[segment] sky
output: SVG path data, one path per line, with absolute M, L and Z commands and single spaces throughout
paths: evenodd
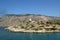
M 0 11 L 2 11 L 3 13 L 5 12 L 5 13 L 8 13 L 8 14 L 42 14 L 42 15 L 47 15 L 47 16 L 59 16 L 60 17 L 60 0 L 0 0 Z M 3 11 L 5 11 L 3 12 Z M 1 14 L 1 12 L 0 13 Z

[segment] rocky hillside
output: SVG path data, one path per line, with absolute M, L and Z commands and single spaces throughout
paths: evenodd
M 45 22 L 49 22 L 47 21 L 54 23 L 60 24 L 60 17 L 56 17 L 46 16 L 34 14 L 28 14 L 20 15 L 12 14 L 8 14 L 2 17 L 0 17 L 0 26 L 6 26 L 17 25 L 23 22 L 23 23 L 27 22 L 31 19 L 33 21 L 39 22 L 40 21 Z

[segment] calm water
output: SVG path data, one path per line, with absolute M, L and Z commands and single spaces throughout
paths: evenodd
M 1 27 L 0 28 L 0 40 L 60 40 L 60 33 L 17 33 L 9 32 L 5 30 Z

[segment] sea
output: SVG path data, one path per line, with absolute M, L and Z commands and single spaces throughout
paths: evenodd
M 16 33 L 17 32 L 11 32 L 4 29 L 6 27 L 0 27 L 0 40 L 60 40 L 60 33 L 24 33 L 20 32 Z

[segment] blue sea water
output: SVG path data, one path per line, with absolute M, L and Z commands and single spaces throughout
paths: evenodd
M 3 29 L 5 28 L 1 27 L 0 28 L 0 40 L 60 40 L 60 33 L 19 33 L 9 32 Z

